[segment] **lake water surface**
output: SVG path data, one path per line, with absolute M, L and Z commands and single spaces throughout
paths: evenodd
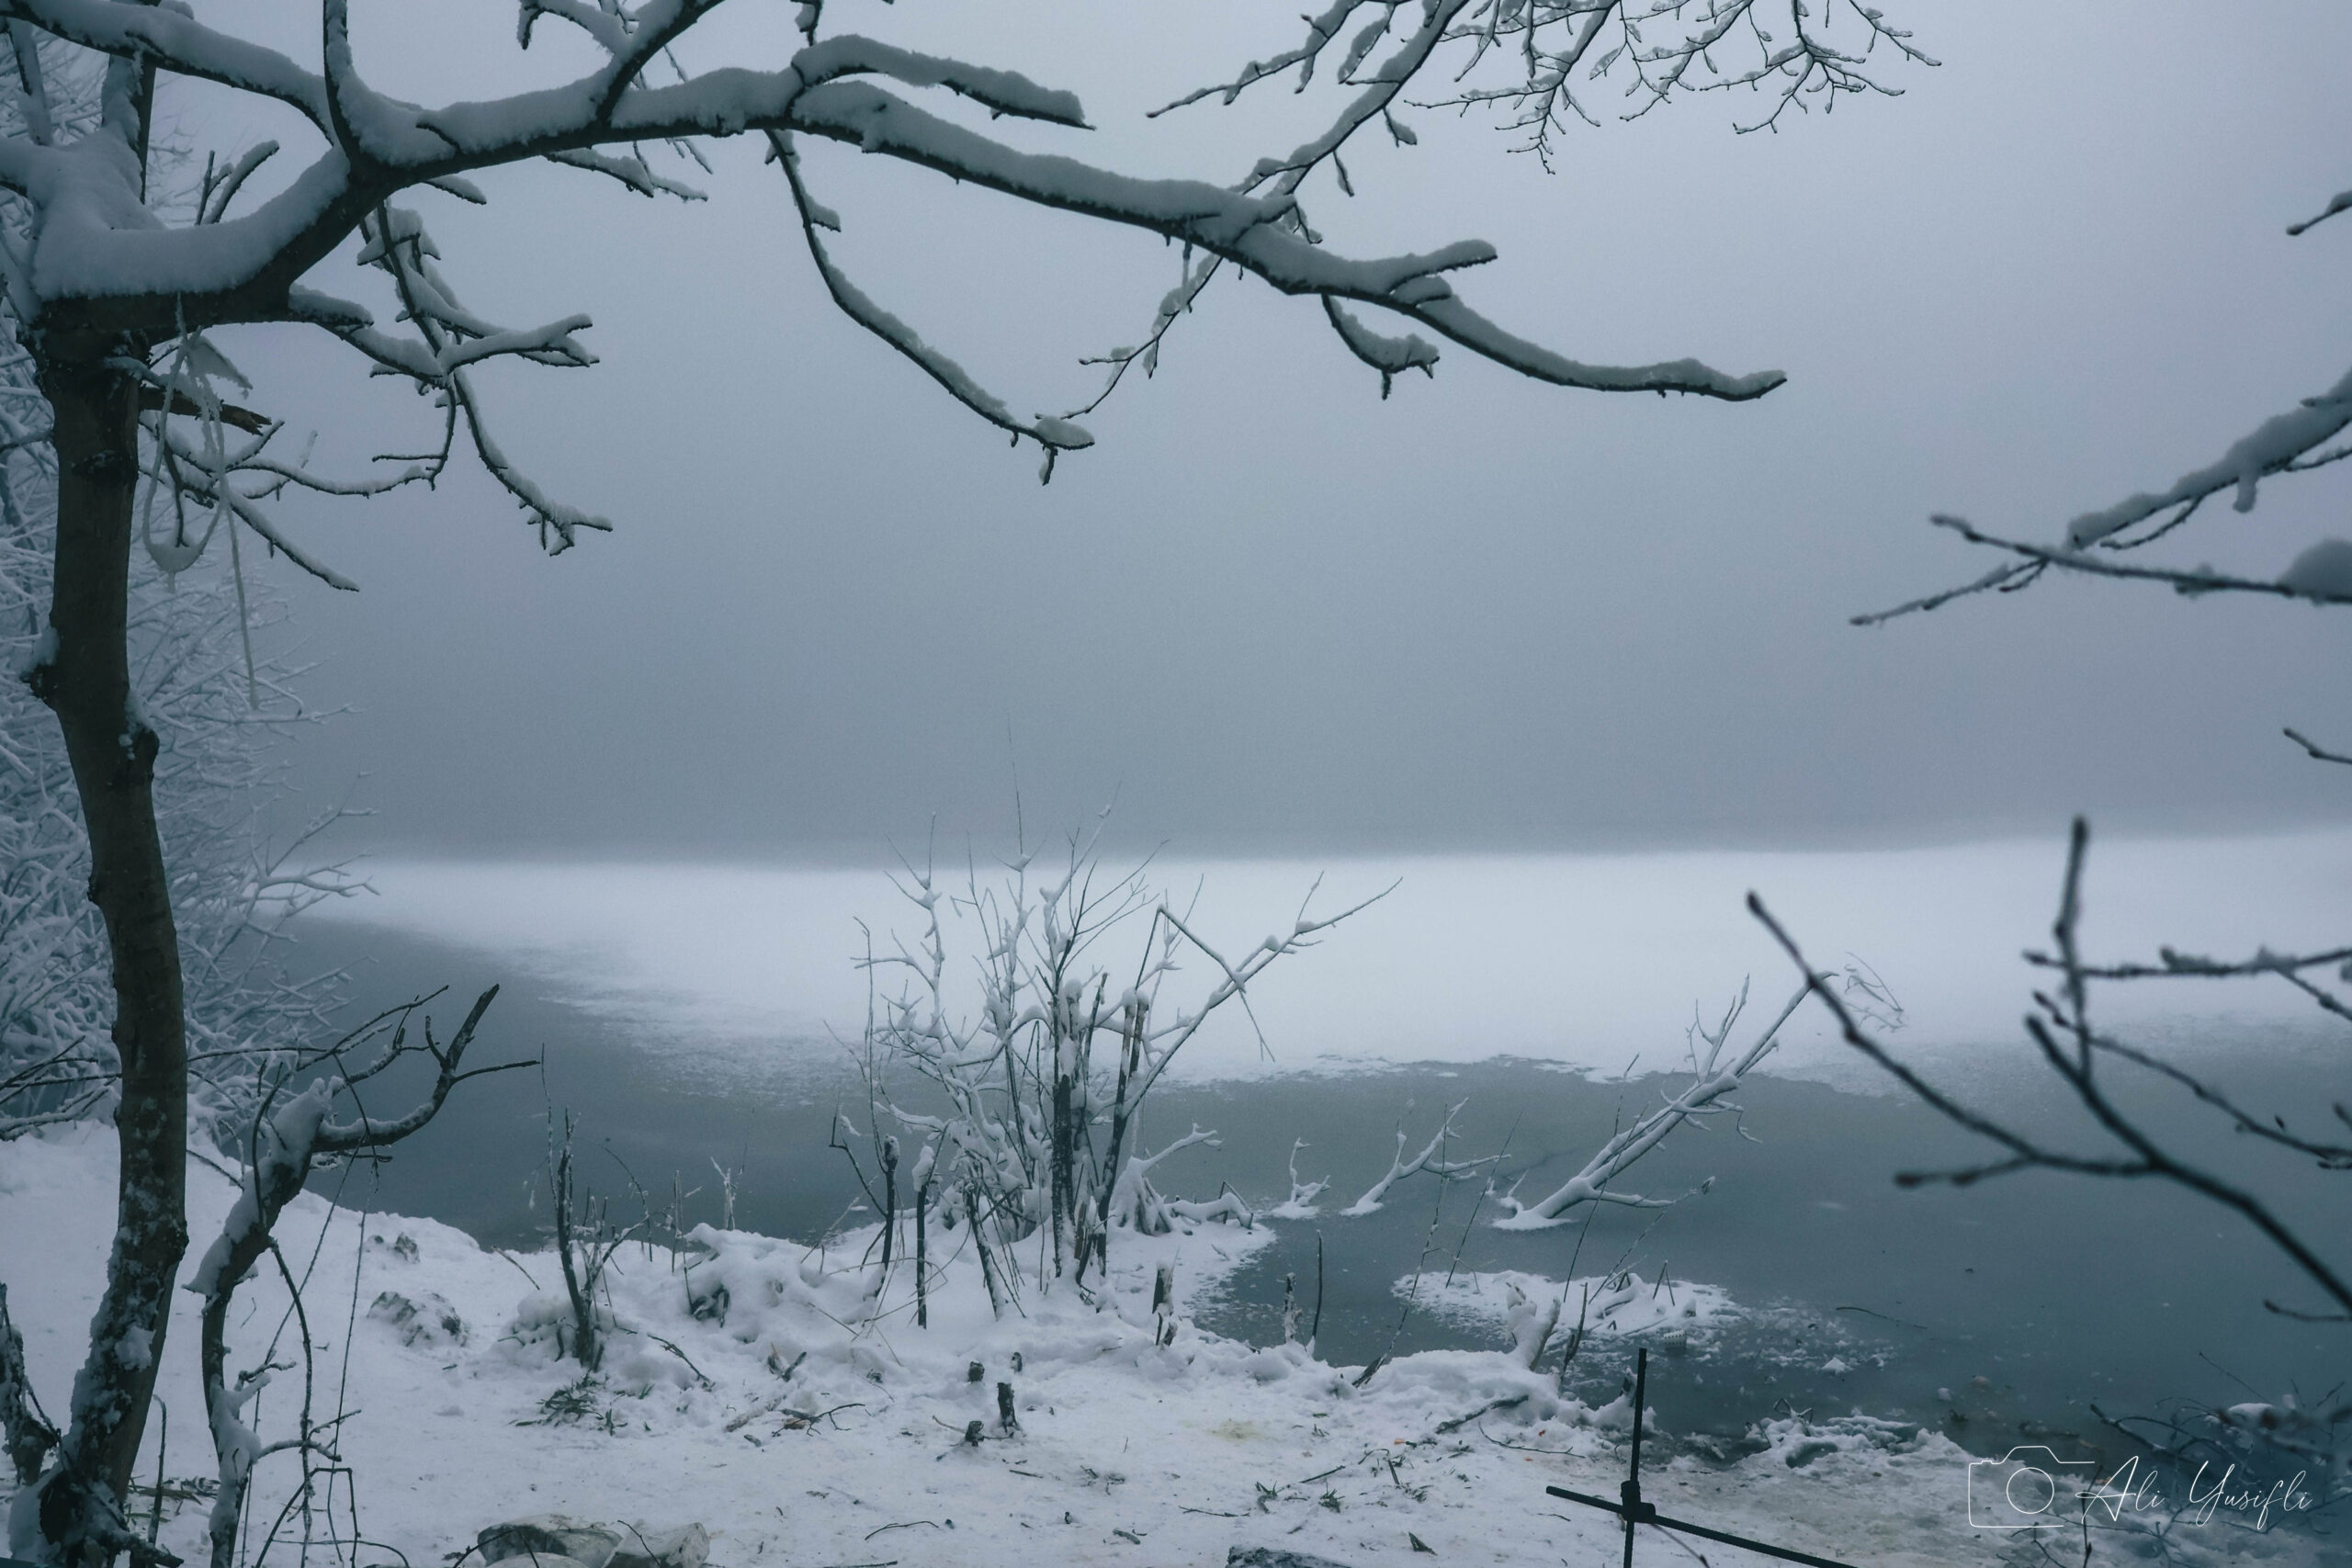
M 1338 1364 L 1438 1346 L 1498 1344 L 1493 1319 L 1441 1309 L 1443 1276 L 1514 1269 L 1555 1280 L 1632 1269 L 1646 1292 L 1719 1288 L 1741 1312 L 1653 1369 L 1652 1396 L 1668 1430 L 1736 1434 L 1774 1411 L 1858 1412 L 1935 1426 L 1980 1453 L 2065 1433 L 2112 1451 L 2111 1418 L 2276 1395 L 2350 1363 L 2341 1326 L 2296 1323 L 2263 1309 L 2265 1296 L 2312 1305 L 2292 1272 L 2233 1215 L 2169 1187 L 2025 1174 L 1968 1188 L 1897 1189 L 1896 1171 L 1973 1164 L 1984 1147 L 1839 1054 L 1818 1026 L 1792 1043 L 1789 1072 L 1753 1079 L 1738 1119 L 1681 1133 L 1639 1168 L 1635 1189 L 1666 1196 L 1713 1186 L 1663 1211 L 1603 1210 L 1589 1227 L 1498 1233 L 1485 1184 L 1406 1180 L 1378 1214 L 1349 1220 L 1337 1213 L 1385 1169 L 1399 1122 L 1418 1145 L 1457 1101 L 1460 1154 L 1500 1154 L 1499 1184 L 1539 1195 L 1667 1086 L 1690 1003 L 1659 1010 L 1638 1061 L 1624 1023 L 1563 1032 L 1576 1048 L 1538 1056 L 1526 1021 L 1479 983 L 1489 949 L 1540 947 L 1525 930 L 1497 929 L 1395 977 L 1425 1019 L 1428 995 L 1461 991 L 1465 1021 L 1518 1017 L 1487 1052 L 1460 1026 L 1430 1035 L 1432 1059 L 1415 1060 L 1385 1034 L 1356 1053 L 1327 1025 L 1297 1049 L 1297 1003 L 1265 1005 L 1269 1042 L 1304 1062 L 1291 1071 L 1227 1047 L 1239 1073 L 1201 1072 L 1156 1091 L 1145 1136 L 1154 1144 L 1201 1124 L 1222 1137 L 1162 1167 L 1170 1191 L 1205 1197 L 1227 1183 L 1254 1204 L 1281 1201 L 1295 1139 L 1301 1175 L 1332 1179 L 1317 1219 L 1282 1222 L 1207 1316 L 1208 1326 L 1258 1342 L 1277 1339 L 1286 1280 L 1311 1307 L 1322 1245 L 1320 1352 Z M 640 923 L 662 933 L 631 951 L 623 895 L 503 907 L 520 927 L 502 939 L 480 898 L 436 919 L 391 876 L 390 919 L 316 921 L 303 940 L 311 962 L 352 969 L 356 1010 L 449 985 L 448 1020 L 486 983 L 503 982 L 477 1057 L 544 1056 L 542 1066 L 471 1083 L 393 1163 L 354 1179 L 345 1201 L 445 1219 L 497 1246 L 540 1246 L 548 1109 L 577 1117 L 584 1175 L 601 1190 L 694 1188 L 693 1218 L 718 1217 L 716 1160 L 740 1168 L 738 1224 L 810 1238 L 840 1221 L 859 1194 L 843 1156 L 824 1146 L 838 1107 L 864 1108 L 845 1047 L 809 1027 L 808 1013 L 863 994 L 832 981 L 798 1010 L 752 1005 L 757 931 L 740 919 L 720 936 L 722 984 L 649 984 L 682 919 L 714 931 L 709 886 L 632 870 Z M 2229 1012 L 2142 1014 L 2136 1037 L 2229 1084 L 2245 1104 L 2304 1119 L 2345 1094 L 2348 1043 L 2294 1010 L 2233 993 Z M 2010 1023 L 1977 998 L 1916 1030 L 1924 1061 L 1990 1110 L 2086 1149 L 2099 1146 L 2052 1100 Z M 2150 1123 L 2260 1189 L 2318 1241 L 2338 1244 L 2348 1227 L 2331 1177 L 2216 1134 L 2211 1116 L 2176 1093 L 2135 1097 Z M 2352 845 L 2298 855 L 2304 902 L 2152 908 L 2143 884 L 2133 928 L 2172 914 L 2224 940 L 2267 915 L 2281 927 L 2306 923 L 2352 874 Z M 1939 998 L 1933 922 L 1875 932 L 1917 996 Z M 1613 1392 L 1635 1341 L 1596 1336 L 1570 1376 L 1596 1398 Z M 1652 940 L 1623 928 L 1611 939 L 1621 964 L 1664 953 L 1724 967 L 1688 926 Z M 1634 1014 L 1657 976 L 1618 974 L 1592 989 L 1602 1020 Z M 1325 991 L 1343 1023 L 1378 1010 L 1361 972 Z M 1575 998 L 1579 964 L 1564 956 L 1555 978 L 1529 975 L 1530 993 Z M 447 892 L 479 872 L 444 868 L 418 880 Z M 564 868 L 525 868 L 521 880 L 562 886 Z M 2012 963 L 2006 1009 L 2013 1021 L 2024 977 Z M 821 959 L 796 951 L 778 964 L 817 971 Z M 1392 931 L 1384 952 L 1430 951 Z M 1701 873 L 1668 864 L 1659 878 L 1686 885 Z

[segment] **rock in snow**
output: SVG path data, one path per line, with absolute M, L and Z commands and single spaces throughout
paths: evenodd
M 469 1340 L 469 1329 L 453 1305 L 436 1292 L 424 1292 L 419 1300 L 391 1290 L 379 1293 L 366 1314 L 372 1320 L 386 1324 L 400 1335 L 403 1346 L 465 1346 Z
M 1349 1568 L 1330 1559 L 1266 1547 L 1246 1548 L 1236 1546 L 1229 1551 L 1226 1568 Z
M 709 1537 L 703 1524 L 694 1523 L 672 1530 L 657 1531 L 637 1525 L 623 1527 L 623 1541 L 605 1564 L 605 1568 L 704 1568 L 708 1557 Z
M 586 1523 L 562 1514 L 547 1514 L 516 1518 L 484 1529 L 476 1539 L 486 1564 L 526 1558 L 533 1568 L 706 1568 L 710 1536 L 700 1522 L 661 1530 L 638 1523 L 606 1526 Z
M 520 1557 L 533 1559 L 536 1568 L 550 1568 L 550 1559 L 559 1559 L 551 1568 L 565 1568 L 568 1562 L 577 1562 L 584 1568 L 606 1568 L 623 1539 L 618 1532 L 556 1513 L 521 1517 L 481 1529 L 476 1540 L 486 1564 Z

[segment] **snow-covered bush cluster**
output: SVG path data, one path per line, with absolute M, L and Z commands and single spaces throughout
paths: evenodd
M 1248 1004 L 1248 987 L 1277 960 L 1301 953 L 1363 906 L 1311 915 L 1312 894 L 1284 928 L 1231 958 L 1203 939 L 1191 910 L 1151 888 L 1143 868 L 1119 874 L 1102 865 L 1099 820 L 1042 876 L 1025 847 L 992 886 L 969 870 L 959 891 L 944 886 L 933 869 L 908 870 L 902 891 L 924 920 L 917 942 L 865 960 L 876 991 L 861 1052 L 873 1122 L 863 1128 L 844 1118 L 840 1130 L 869 1145 L 873 1173 L 858 1165 L 870 1201 L 893 1219 L 877 1236 L 880 1269 L 908 1251 L 896 1222 L 904 1197 L 920 1256 L 933 1224 L 955 1228 L 975 1247 L 994 1296 L 1016 1288 L 1012 1248 L 1035 1235 L 1050 1262 L 1040 1278 L 1068 1276 L 1082 1290 L 1090 1265 L 1101 1275 L 1112 1230 L 1161 1235 L 1180 1222 L 1253 1221 L 1252 1211 L 1229 1190 L 1204 1202 L 1164 1196 L 1151 1174 L 1170 1156 L 1216 1140 L 1199 1127 L 1145 1154 L 1136 1118 L 1147 1097 L 1178 1054 L 1222 1008 Z M 968 942 L 978 985 L 967 1001 L 950 953 L 949 928 Z M 900 1153 L 899 1134 L 921 1140 L 910 1164 Z

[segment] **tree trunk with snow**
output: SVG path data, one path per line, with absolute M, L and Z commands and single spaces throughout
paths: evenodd
M 74 1383 L 69 1426 L 40 1500 L 40 1533 L 70 1556 L 90 1562 L 109 1557 L 154 1386 L 177 1265 L 185 1250 L 187 1083 L 180 955 L 152 792 L 158 739 L 137 712 L 130 683 L 126 647 L 129 558 L 138 459 L 138 383 L 107 362 L 145 347 L 93 335 L 63 334 L 40 345 L 40 388 L 52 407 L 60 492 L 51 642 L 26 678 L 57 716 L 66 742 L 91 848 L 90 894 L 108 931 L 117 1012 L 112 1035 L 120 1060 L 119 1223 L 85 1362 Z
M 193 1285 L 202 1296 L 199 1348 L 202 1385 L 220 1471 L 220 1486 L 210 1512 L 208 1529 L 210 1568 L 233 1568 L 238 1530 L 259 1442 L 243 1418 L 243 1407 L 258 1393 L 266 1372 L 230 1380 L 226 1338 L 227 1317 L 237 1286 L 272 1247 L 272 1227 L 286 1204 L 301 1190 L 311 1167 L 310 1139 L 288 1148 L 266 1122 L 254 1132 L 261 1156 L 246 1175 L 247 1188 L 223 1233 L 205 1258 Z
M 439 1069 L 428 1096 L 404 1115 L 379 1121 L 364 1114 L 346 1123 L 329 1120 L 337 1097 L 354 1081 L 372 1077 L 418 1047 L 411 1043 L 405 1023 L 419 1003 L 395 1010 L 319 1055 L 341 1064 L 345 1049 L 389 1020 L 398 1020 L 389 1043 L 373 1064 L 352 1076 L 321 1077 L 275 1110 L 266 1105 L 252 1132 L 242 1194 L 188 1283 L 203 1303 L 200 1322 L 200 1371 L 220 1481 L 209 1520 L 209 1568 L 234 1568 L 238 1535 L 254 1464 L 269 1452 L 290 1447 L 305 1460 L 324 1450 L 309 1424 L 307 1398 L 301 1431 L 286 1443 L 266 1447 L 243 1417 L 244 1407 L 268 1381 L 267 1366 L 232 1378 L 228 1370 L 227 1321 L 235 1291 L 262 1258 L 275 1252 L 274 1227 L 287 1204 L 300 1193 L 318 1159 L 388 1148 L 430 1122 L 458 1082 L 475 1074 L 463 1069 L 464 1056 L 498 988 L 482 993 L 446 1047 L 434 1041 L 429 1018 L 424 1025 L 424 1045 Z M 301 1297 L 289 1272 L 286 1279 L 299 1312 Z

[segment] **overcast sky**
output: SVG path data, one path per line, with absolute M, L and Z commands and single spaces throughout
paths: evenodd
M 286 577 L 320 705 L 352 710 L 303 742 L 298 773 L 313 800 L 358 785 L 385 847 L 544 854 L 836 852 L 1007 823 L 1017 778 L 1032 822 L 1057 826 L 1116 792 L 1126 833 L 1222 850 L 1913 840 L 2032 826 L 2086 809 L 2110 825 L 2221 828 L 2352 817 L 2352 778 L 2299 757 L 2282 723 L 2352 747 L 2351 614 L 2062 581 L 1862 632 L 1845 617 L 1968 578 L 1992 564 L 1926 525 L 1932 510 L 2047 539 L 2073 514 L 2163 483 L 2342 374 L 2352 347 L 2352 218 L 2292 241 L 2282 231 L 2352 182 L 2352 9 L 2328 2 L 2237 8 L 1886 1 L 1943 65 L 1886 70 L 1903 92 L 1736 136 L 1748 103 L 1706 100 L 1568 135 L 1551 175 L 1487 127 L 1421 112 L 1419 147 L 1361 151 L 1352 202 L 1319 178 L 1306 193 L 1334 246 L 1362 254 L 1485 237 L 1502 255 L 1460 286 L 1492 318 L 1577 358 L 1784 368 L 1790 384 L 1754 405 L 1609 396 L 1529 384 L 1456 350 L 1385 400 L 1312 306 L 1227 276 L 1170 340 L 1159 371 L 1087 419 L 1099 442 L 1039 487 L 1036 466 L 832 310 L 800 245 L 780 180 L 747 140 L 716 146 L 707 204 L 652 203 L 555 167 L 490 175 L 490 209 L 417 198 L 469 304 L 521 324 L 585 310 L 596 368 L 488 373 L 504 446 L 551 491 L 617 525 L 550 561 L 496 490 L 464 466 L 433 494 L 288 505 L 289 527 L 364 586 L 353 596 Z M 1077 356 L 1137 339 L 1178 264 L 1158 244 L 826 147 L 807 160 L 862 284 L 1025 411 L 1061 412 L 1094 390 Z M 1142 109 L 1288 41 L 1289 9 L 1261 5 L 944 6 L 922 0 L 873 25 L 1080 90 L 1099 130 L 1027 137 L 1138 171 L 1231 179 L 1332 109 L 1317 93 L 1143 120 Z M 504 6 L 360 6 L 361 62 L 390 90 L 435 102 L 561 77 L 565 57 L 518 56 Z M 321 427 L 321 462 L 417 443 L 426 412 L 321 337 L 249 331 L 230 344 L 269 410 Z M 2271 576 L 2315 537 L 2352 532 L 2342 475 L 2270 485 L 2250 517 L 2220 512 L 2180 554 Z M 237 142 L 300 130 L 190 95 L 178 106 L 191 132 Z M 687 57 L 780 63 L 782 6 Z M 317 281 L 354 288 L 348 249 Z

